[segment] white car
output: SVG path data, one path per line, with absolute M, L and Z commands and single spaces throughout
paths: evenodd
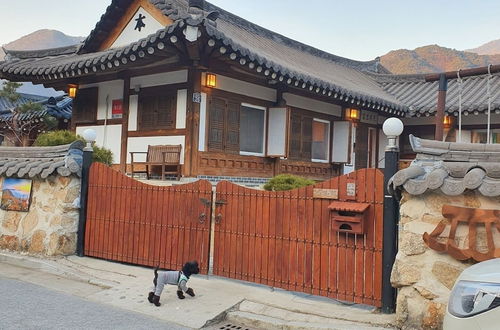
M 457 280 L 451 293 L 443 326 L 443 330 L 457 330 L 468 329 L 479 330 L 500 329 L 500 258 L 479 263 L 464 270 Z

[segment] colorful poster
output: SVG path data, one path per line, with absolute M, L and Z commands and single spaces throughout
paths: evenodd
M 122 118 L 123 110 L 123 104 L 122 100 L 113 100 L 112 103 L 112 118 L 114 119 L 118 118 Z
M 28 212 L 30 204 L 32 185 L 32 180 L 25 179 L 9 178 L 5 178 L 3 183 L 2 192 L 2 197 L 0 207 L 5 210 L 14 211 L 21 211 Z

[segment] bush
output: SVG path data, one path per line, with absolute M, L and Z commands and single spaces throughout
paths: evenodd
M 34 143 L 35 146 L 55 146 L 69 144 L 77 140 L 83 140 L 83 138 L 70 131 L 66 130 L 58 130 L 56 131 L 52 131 L 38 135 L 38 136 Z
M 268 191 L 281 191 L 290 190 L 307 186 L 315 184 L 315 181 L 300 177 L 292 175 L 286 174 L 282 174 L 274 177 L 266 184 L 264 185 L 264 189 Z
M 77 140 L 84 142 L 84 138 L 72 132 L 67 130 L 59 130 L 57 131 L 53 131 L 41 134 L 38 136 L 34 143 L 35 146 L 53 146 L 69 144 Z M 109 166 L 111 166 L 113 162 L 113 156 L 112 151 L 108 149 L 94 145 L 93 148 L 93 161 L 103 163 Z

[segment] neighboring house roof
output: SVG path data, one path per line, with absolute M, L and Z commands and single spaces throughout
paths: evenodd
M 389 181 L 389 188 L 394 189 L 401 188 L 413 195 L 420 195 L 426 192 L 439 189 L 445 194 L 451 196 L 462 195 L 465 190 L 478 190 L 482 195 L 493 197 L 500 196 L 500 144 L 455 143 L 421 139 L 410 135 L 410 142 L 413 149 L 417 154 L 416 158 L 408 168 L 398 171 Z
M 425 82 L 425 75 L 379 75 L 376 78 L 386 91 L 394 96 L 401 102 L 408 106 L 409 110 L 408 116 L 412 117 L 429 116 L 433 116 L 436 111 L 437 105 L 438 81 L 430 82 Z M 446 112 L 450 115 L 458 116 L 460 95 L 460 89 L 462 94 L 462 112 L 464 115 L 484 113 L 488 111 L 488 75 L 464 77 L 460 83 L 457 78 L 448 80 L 448 88 L 446 98 Z M 500 113 L 500 75 L 495 74 L 490 77 L 490 99 L 492 112 Z
M 21 178 L 26 177 L 32 178 L 36 177 L 47 178 L 48 176 L 56 173 L 61 176 L 69 176 L 73 174 L 81 176 L 83 149 L 83 142 L 77 141 L 71 144 L 61 146 L 45 147 L 0 147 L 0 175 L 8 177 L 17 177 Z
M 50 96 L 50 98 L 24 94 L 21 94 L 21 98 L 17 102 L 13 103 L 3 98 L 0 98 L 0 122 L 10 122 L 15 118 L 19 121 L 24 121 L 43 118 L 47 115 L 52 116 L 59 120 L 69 121 L 72 116 L 72 105 L 73 101 L 71 98 L 63 96 L 55 98 Z M 42 110 L 30 110 L 21 114 L 15 110 L 17 107 L 30 101 L 40 103 L 44 106 Z M 6 107 L 1 107 L 3 103 Z
M 45 101 L 49 99 L 46 97 L 35 95 L 21 93 L 17 93 L 20 95 L 19 99 L 13 102 L 8 99 L 9 98 L 4 97 L 0 97 L 0 112 L 7 111 L 11 111 L 15 109 L 17 107 L 24 104 L 31 102 L 36 102 Z
M 187 26 L 197 27 L 212 39 L 209 45 L 226 56 L 270 78 L 348 103 L 399 115 L 403 115 L 407 108 L 403 103 L 380 87 L 374 78 L 364 72 L 387 72 L 377 60 L 366 62 L 356 61 L 333 55 L 293 40 L 263 28 L 208 3 L 201 15 L 188 15 L 188 0 L 172 0 L 169 5 L 163 0 L 148 0 L 175 22 L 171 25 L 143 39 L 124 47 L 102 51 L 95 51 L 132 0 L 114 0 L 81 47 L 75 47 L 72 54 L 67 48 L 60 52 L 52 51 L 50 57 L 45 57 L 48 50 L 28 53 L 6 51 L 10 61 L 0 63 L 0 75 L 8 79 L 28 78 L 32 80 L 55 80 L 91 74 L 103 71 L 116 71 L 120 67 L 136 61 L 152 58 L 158 50 L 163 50 L 177 42 L 178 38 L 184 38 L 183 33 Z M 217 11 L 219 16 L 209 15 L 209 11 Z

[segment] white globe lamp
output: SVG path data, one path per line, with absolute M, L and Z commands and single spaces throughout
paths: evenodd
M 92 143 L 95 142 L 97 135 L 96 131 L 93 129 L 86 129 L 82 134 L 87 144 L 86 145 L 86 149 L 88 148 L 92 148 Z
M 404 125 L 402 121 L 398 118 L 393 117 L 386 120 L 383 125 L 383 130 L 384 134 L 388 137 L 388 145 L 386 149 L 386 150 L 390 151 L 394 151 L 398 149 L 397 146 L 396 141 L 398 137 L 402 134 L 404 129 Z

